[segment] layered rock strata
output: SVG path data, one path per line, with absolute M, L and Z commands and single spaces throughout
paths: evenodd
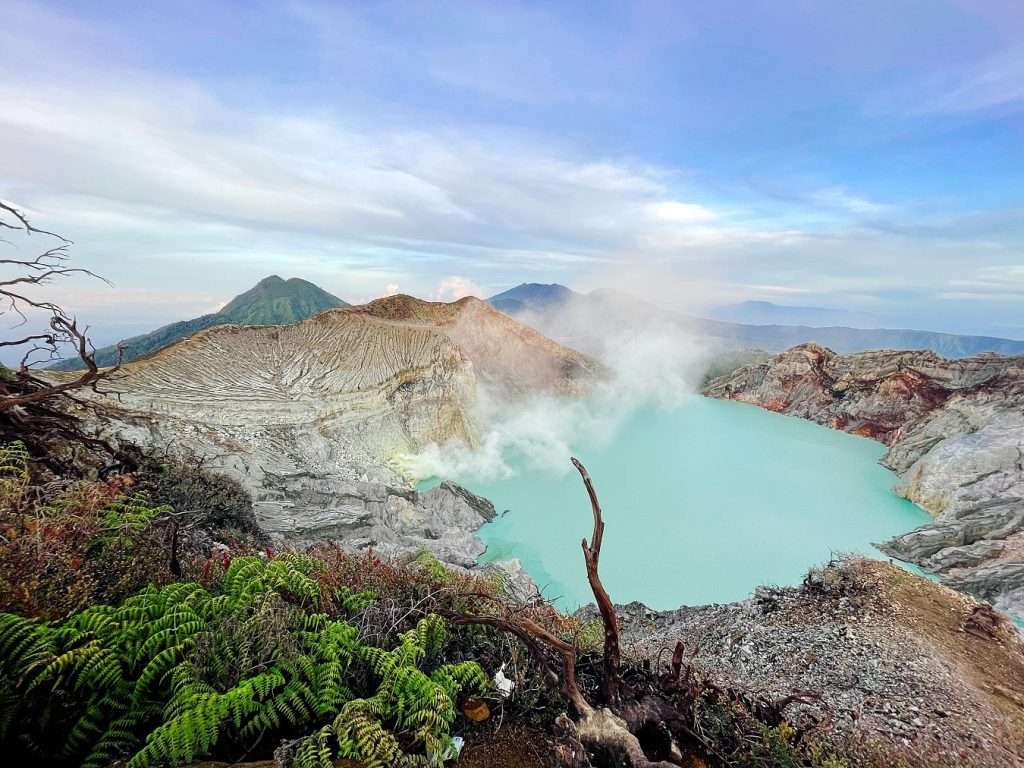
M 878 546 L 894 557 L 919 564 L 947 584 L 990 601 L 1020 618 L 1024 616 L 1024 358 L 987 355 L 950 360 L 925 351 L 897 352 L 885 351 L 840 355 L 814 344 L 799 345 L 763 364 L 746 366 L 708 383 L 705 395 L 746 402 L 878 440 L 889 446 L 882 461 L 901 477 L 896 492 L 922 506 L 936 518 L 933 522 Z
M 203 331 L 149 357 L 127 364 L 97 397 L 104 430 L 151 449 L 194 454 L 240 481 L 253 494 L 258 522 L 273 538 L 298 545 L 328 539 L 391 551 L 425 548 L 451 564 L 470 565 L 484 549 L 472 533 L 494 513 L 489 503 L 448 482 L 423 494 L 413 491 L 392 460 L 437 441 L 475 442 L 474 404 L 479 386 L 501 387 L 505 396 L 541 391 L 571 394 L 581 391 L 600 370 L 591 360 L 549 340 L 474 298 L 444 305 L 396 295 L 364 306 L 332 310 L 292 326 L 222 326 Z

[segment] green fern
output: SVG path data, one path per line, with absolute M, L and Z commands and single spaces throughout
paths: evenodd
M 371 766 L 427 766 L 449 747 L 456 699 L 464 689 L 483 690 L 488 680 L 477 664 L 434 665 L 447 637 L 444 620 L 427 615 L 390 650 L 360 644 L 356 626 L 330 616 L 324 609 L 338 603 L 336 594 L 326 601 L 316 577 L 322 563 L 311 557 L 288 553 L 275 558 L 239 557 L 231 563 L 217 590 L 207 590 L 193 582 L 151 587 L 114 606 L 93 606 L 56 625 L 0 613 L 0 738 L 16 734 L 54 760 L 99 767 L 124 758 L 130 768 L 186 764 L 206 755 L 308 734 L 296 753 L 296 766 L 325 766 L 336 756 L 356 758 Z
M 419 621 L 415 628 L 402 634 L 397 647 L 390 651 L 368 646 L 359 647 L 360 656 L 379 680 L 377 691 L 372 697 L 350 701 L 335 719 L 332 728 L 337 739 L 339 756 L 362 760 L 370 768 L 432 765 L 447 751 L 451 742 L 449 731 L 455 717 L 455 699 L 464 689 L 483 691 L 489 683 L 482 669 L 474 662 L 441 666 L 428 676 L 419 666 L 438 652 L 444 644 L 446 633 L 444 621 L 436 615 L 428 615 Z M 326 748 L 325 734 L 321 732 L 314 737 L 315 745 L 298 751 L 296 768 L 312 768 L 319 765 Z M 385 723 L 393 724 L 395 731 L 412 735 L 414 744 L 423 751 L 411 754 L 402 750 L 396 737 L 385 727 Z
M 90 547 L 89 551 L 91 555 L 96 555 L 109 546 L 117 545 L 127 547 L 131 546 L 137 534 L 148 528 L 154 519 L 171 510 L 171 506 L 152 506 L 147 495 L 142 493 L 136 493 L 113 500 L 100 513 L 100 533 Z
M 25 444 L 17 440 L 10 443 L 0 444 L 0 509 L 11 508 L 15 507 L 24 496 L 30 478 L 29 467 L 29 454 Z

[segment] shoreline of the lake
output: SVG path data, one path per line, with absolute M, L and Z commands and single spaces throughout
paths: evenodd
M 637 600 L 660 610 L 688 604 L 724 603 L 746 598 L 759 584 L 797 584 L 809 568 L 845 552 L 888 560 L 871 544 L 911 529 L 931 519 L 922 509 L 892 492 L 897 476 L 878 463 L 884 448 L 874 441 L 747 405 L 696 396 L 673 408 L 642 407 L 628 416 L 608 443 L 571 446 L 591 471 L 605 510 L 607 529 L 602 568 L 608 589 L 622 602 Z M 481 563 L 517 558 L 545 595 L 569 610 L 590 600 L 580 563 L 579 539 L 589 533 L 590 518 L 584 491 L 566 459 L 565 471 L 525 468 L 529 456 L 506 456 L 516 474 L 510 478 L 482 481 L 467 477 L 449 477 L 492 501 L 500 515 L 477 532 L 487 548 Z

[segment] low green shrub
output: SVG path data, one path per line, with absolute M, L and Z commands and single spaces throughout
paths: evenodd
M 33 469 L 32 459 L 23 442 L 0 443 L 0 609 L 48 619 L 60 619 L 95 603 L 115 603 L 150 584 L 165 584 L 187 577 L 205 581 L 202 574 L 212 551 L 250 554 L 264 545 L 264 536 L 255 525 L 250 498 L 236 481 L 214 474 L 197 464 L 170 463 L 162 467 L 147 459 L 133 474 L 114 474 L 101 479 L 46 479 Z
M 17 442 L 0 447 L 0 609 L 49 618 L 61 618 L 98 601 L 117 601 L 153 582 L 167 581 L 163 531 L 153 530 L 153 523 L 168 509 L 151 503 L 145 494 L 132 491 L 132 477 L 122 475 L 100 480 L 82 480 L 65 483 L 32 484 L 29 468 L 29 459 L 24 447 Z
M 15 511 L 16 507 L 23 499 L 30 480 L 29 463 L 29 453 L 24 443 L 20 441 L 14 441 L 8 444 L 0 444 L 0 511 L 7 512 Z
M 741 702 L 724 699 L 711 688 L 697 698 L 693 711 L 694 732 L 700 736 L 703 743 L 713 745 L 716 757 L 724 764 L 738 768 L 849 768 L 849 763 L 826 745 L 802 735 L 789 723 L 784 720 L 772 725 L 756 718 L 749 707 Z
M 17 754 L 64 765 L 104 766 L 125 757 L 129 768 L 185 764 L 206 755 L 238 756 L 264 745 L 265 751 L 283 738 L 302 738 L 295 758 L 299 766 L 326 766 L 336 756 L 359 759 L 372 768 L 428 765 L 449 747 L 457 697 L 465 690 L 483 691 L 489 681 L 475 662 L 439 663 L 446 640 L 446 623 L 436 615 L 424 616 L 390 650 L 361 643 L 355 626 L 324 611 L 336 598 L 325 594 L 318 578 L 323 563 L 312 557 L 287 552 L 269 560 L 254 556 L 235 558 L 213 589 L 187 582 L 149 588 L 117 605 L 96 605 L 55 624 L 12 614 L 0 614 L 0 737 Z

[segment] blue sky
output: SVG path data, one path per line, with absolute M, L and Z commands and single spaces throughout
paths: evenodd
M 304 277 L 353 302 L 399 291 L 435 298 L 494 293 L 523 281 L 563 282 L 579 289 L 617 286 L 686 312 L 749 298 L 870 313 L 886 325 L 1024 337 L 1024 3 L 963 2 L 469 3 L 28 3 L 6 0 L 0 39 L 0 198 L 23 205 L 38 222 L 75 238 L 77 258 L 115 284 L 75 282 L 60 295 L 106 340 L 213 309 L 266 274 Z

